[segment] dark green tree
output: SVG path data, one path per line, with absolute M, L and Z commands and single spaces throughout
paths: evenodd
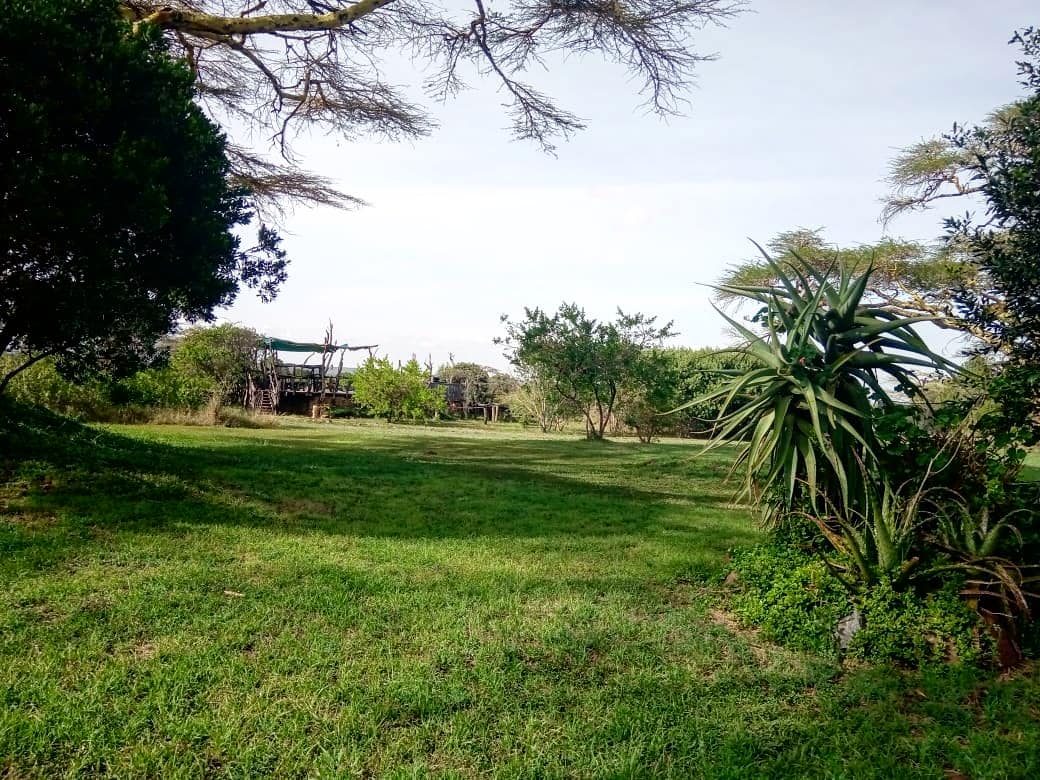
M 969 321 L 987 330 L 1013 360 L 1040 364 L 1040 30 L 1030 28 L 1015 35 L 1013 40 L 1021 46 L 1026 58 L 1018 64 L 1029 97 L 1016 104 L 1016 117 L 999 129 L 989 125 L 955 129 L 949 138 L 953 146 L 968 153 L 974 188 L 986 203 L 981 220 L 968 215 L 946 221 L 954 239 L 962 240 L 986 283 L 983 289 L 964 288 L 958 298 Z
M 160 32 L 146 27 L 131 35 L 131 25 L 119 20 L 117 0 L 8 0 L 0 27 L 0 266 L 0 352 L 16 351 L 23 360 L 0 378 L 0 393 L 19 368 L 51 355 L 64 375 L 81 375 L 92 370 L 126 370 L 152 355 L 156 341 L 179 321 L 207 319 L 215 307 L 231 303 L 242 285 L 258 289 L 262 298 L 273 297 L 285 275 L 286 262 L 276 234 L 261 226 L 257 246 L 244 250 L 233 230 L 251 220 L 248 193 L 230 186 L 224 137 L 196 106 L 192 72 L 168 56 Z

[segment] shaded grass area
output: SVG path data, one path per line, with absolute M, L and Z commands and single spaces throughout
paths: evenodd
M 1040 688 L 1029 671 L 1004 680 L 969 669 L 911 673 L 885 668 L 844 669 L 832 659 L 784 650 L 734 626 L 718 608 L 728 549 L 758 540 L 745 509 L 732 505 L 724 451 L 694 460 L 698 444 L 597 443 L 511 432 L 347 424 L 301 424 L 269 430 L 136 427 L 91 429 L 18 408 L 1 424 L 0 579 L 0 775 L 49 777 L 81 773 L 125 776 L 620 777 L 944 777 L 947 770 L 978 777 L 1040 777 Z

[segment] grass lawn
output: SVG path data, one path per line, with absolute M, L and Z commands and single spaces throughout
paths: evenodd
M 1040 481 L 1040 450 L 1034 450 L 1026 456 L 1025 463 L 1023 470 L 1023 478 Z
M 597 443 L 511 431 L 307 423 L 257 430 L 154 427 L 86 428 L 27 413 L 0 430 L 0 633 L 0 778 L 91 774 L 168 777 L 661 777 L 1040 778 L 1040 686 L 1029 669 L 1006 679 L 964 668 L 912 673 L 884 667 L 844 668 L 832 659 L 787 651 L 735 626 L 721 609 L 727 550 L 759 538 L 745 510 L 731 504 L 725 452 L 696 460 L 697 443 Z

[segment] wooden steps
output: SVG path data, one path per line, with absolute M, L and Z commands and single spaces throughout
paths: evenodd
M 256 405 L 255 409 L 258 413 L 275 414 L 274 396 L 271 390 L 262 389 L 257 391 Z

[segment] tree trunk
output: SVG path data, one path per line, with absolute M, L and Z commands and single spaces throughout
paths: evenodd
M 49 352 L 45 352 L 30 358 L 21 365 L 6 374 L 0 381 L 0 396 L 3 395 L 8 385 L 17 375 L 37 362 L 54 353 Z

